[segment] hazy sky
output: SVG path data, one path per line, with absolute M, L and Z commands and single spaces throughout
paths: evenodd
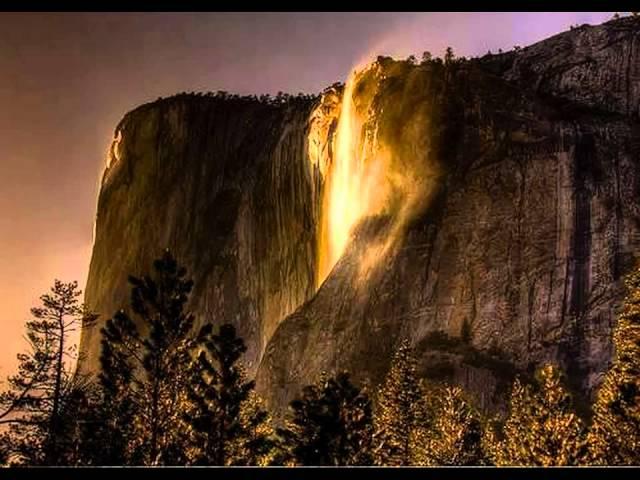
M 115 126 L 124 113 L 142 103 L 182 91 L 225 90 L 238 93 L 317 92 L 334 82 L 344 80 L 351 67 L 374 54 L 419 55 L 426 49 L 439 56 L 449 44 L 458 55 L 470 56 L 532 43 L 559 32 L 578 22 L 596 24 L 611 18 L 609 13 L 248 13 L 42 14 L 0 13 L 0 379 L 13 371 L 16 353 L 26 346 L 21 337 L 30 309 L 57 278 L 85 283 L 91 251 L 93 222 L 99 179 Z

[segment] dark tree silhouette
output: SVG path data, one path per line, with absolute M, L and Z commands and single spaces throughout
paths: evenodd
M 3 437 L 8 443 L 4 445 L 4 451 L 11 462 L 16 463 L 57 465 L 68 463 L 68 447 L 71 442 L 68 436 L 70 432 L 64 418 L 74 399 L 89 387 L 85 377 L 73 373 L 73 364 L 78 358 L 76 345 L 71 343 L 70 337 L 83 323 L 88 324 L 95 321 L 95 315 L 90 314 L 79 301 L 81 293 L 76 282 L 66 283 L 56 280 L 50 292 L 40 297 L 42 305 L 31 310 L 33 318 L 26 325 L 29 352 L 18 354 L 18 373 L 8 379 L 8 389 L 0 395 L 0 424 L 9 424 L 9 433 Z
M 444 59 L 444 64 L 448 65 L 454 62 L 455 56 L 452 47 L 451 48 L 450 46 L 446 48 Z
M 188 387 L 190 406 L 184 417 L 188 428 L 191 445 L 191 462 L 197 465 L 257 465 L 270 453 L 273 442 L 270 437 L 267 422 L 267 412 L 261 408 L 252 394 L 256 382 L 246 380 L 244 369 L 238 363 L 246 348 L 242 339 L 237 336 L 235 328 L 230 324 L 225 324 L 220 327 L 218 333 L 214 335 L 212 324 L 206 324 L 200 331 L 197 342 L 198 348 L 202 349 L 192 369 L 193 377 Z
M 194 319 L 186 310 L 186 304 L 193 285 L 192 281 L 185 279 L 186 270 L 179 265 L 167 249 L 162 257 L 154 262 L 152 275 L 139 278 L 131 276 L 131 310 L 136 322 L 124 311 L 118 312 L 107 324 L 103 330 L 102 374 L 101 379 L 106 404 L 114 402 L 114 416 L 107 424 L 121 433 L 128 433 L 126 455 L 131 463 L 152 465 L 180 463 L 184 461 L 180 444 L 179 421 L 185 408 L 186 398 L 187 367 L 190 360 L 189 352 L 192 347 L 191 331 Z M 116 416 L 123 412 L 126 420 L 131 419 L 127 426 L 123 424 L 123 419 Z M 149 332 L 144 337 L 140 331 Z
M 320 381 L 319 384 L 307 386 L 303 389 L 301 398 L 291 402 L 292 415 L 288 420 L 285 427 L 277 430 L 283 449 L 282 462 L 308 466 L 371 465 L 371 442 L 373 430 L 371 403 L 368 395 L 352 384 L 348 375 L 345 371 L 335 377 Z

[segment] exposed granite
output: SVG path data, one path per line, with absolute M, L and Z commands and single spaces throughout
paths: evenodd
M 251 372 L 257 371 L 258 389 L 272 407 L 280 408 L 323 370 L 349 369 L 357 380 L 374 384 L 384 377 L 393 351 L 402 338 L 409 337 L 420 355 L 422 374 L 432 379 L 453 381 L 470 389 L 485 408 L 497 407 L 514 373 L 526 373 L 542 361 L 557 361 L 567 370 L 577 393 L 591 394 L 611 356 L 610 333 L 621 297 L 620 278 L 631 266 L 640 247 L 640 127 L 637 122 L 640 95 L 639 20 L 624 19 L 599 26 L 574 29 L 518 51 L 486 57 L 448 67 L 384 61 L 355 93 L 356 104 L 371 110 L 380 135 L 395 152 L 394 163 L 407 171 L 437 172 L 423 192 L 424 201 L 408 221 L 384 260 L 363 275 L 361 258 L 391 232 L 395 211 L 362 222 L 348 250 L 316 293 L 318 231 L 323 184 L 333 158 L 334 137 L 343 89 L 339 85 L 325 93 L 321 102 L 300 101 L 277 107 L 249 101 L 180 97 L 149 104 L 128 114 L 115 132 L 122 137 L 114 148 L 112 166 L 106 171 L 99 200 L 95 243 L 86 294 L 87 304 L 106 318 L 127 302 L 126 274 L 142 272 L 161 248 L 171 247 L 189 270 L 197 286 L 190 305 L 200 320 L 233 321 L 248 343 Z M 84 369 L 96 370 L 100 343 L 95 329 L 83 331 Z
M 127 274 L 143 274 L 164 248 L 170 248 L 192 276 L 195 286 L 189 307 L 197 313 L 198 321 L 233 322 L 248 344 L 247 358 L 251 371 L 255 371 L 263 349 L 279 321 L 312 295 L 315 289 L 315 219 L 318 215 L 317 172 L 306 161 L 308 120 L 313 101 L 301 99 L 277 106 L 244 99 L 222 99 L 191 95 L 181 95 L 143 106 L 127 114 L 116 130 L 116 138 L 110 156 L 110 166 L 105 172 L 99 199 L 93 252 L 85 297 L 86 303 L 102 316 L 96 327 L 83 330 L 82 349 L 86 357 L 81 366 L 94 372 L 99 366 L 99 327 L 117 310 L 128 305 Z

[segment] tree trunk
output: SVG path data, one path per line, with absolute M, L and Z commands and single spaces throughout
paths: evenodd
M 64 344 L 65 337 L 64 326 L 63 307 L 58 315 L 59 335 L 59 341 L 58 350 L 56 353 L 55 376 L 55 380 L 53 396 L 53 404 L 49 422 L 49 430 L 48 447 L 45 456 L 47 464 L 53 464 L 56 460 L 57 437 L 59 422 L 59 414 L 61 395 L 61 388 L 63 364 Z

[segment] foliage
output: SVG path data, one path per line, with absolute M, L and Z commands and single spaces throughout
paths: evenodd
M 425 402 L 425 396 L 420 384 L 417 371 L 416 360 L 408 341 L 404 340 L 394 355 L 389 373 L 377 394 L 377 405 L 375 411 L 375 462 L 380 465 L 410 465 L 424 463 L 424 457 L 420 453 L 428 423 L 429 415 Z
M 185 308 L 193 285 L 169 251 L 154 262 L 152 275 L 129 279 L 132 286 L 130 311 L 119 311 L 103 328 L 101 367 L 97 386 L 72 370 L 70 362 L 78 357 L 68 335 L 79 327 L 97 319 L 80 304 L 77 284 L 56 281 L 26 326 L 30 351 L 20 354 L 18 373 L 8 379 L 5 391 L 0 394 L 0 424 L 9 427 L 0 434 L 0 464 L 27 465 L 171 465 L 263 465 L 278 464 L 317 466 L 356 465 L 513 465 L 536 466 L 597 464 L 608 465 L 637 465 L 640 461 L 640 268 L 626 278 L 628 293 L 613 336 L 615 356 L 596 397 L 592 426 L 588 429 L 575 412 L 559 368 L 548 364 L 539 369 L 531 383 L 521 378 L 513 382 L 507 417 L 487 422 L 458 387 L 428 384 L 420 379 L 414 351 L 405 339 L 394 354 L 389 372 L 376 394 L 375 411 L 367 392 L 353 385 L 346 371 L 303 388 L 299 399 L 294 400 L 284 426 L 276 430 L 241 362 L 246 346 L 231 324 L 223 324 L 215 331 L 212 323 L 207 323 L 193 336 L 194 317 Z M 462 354 L 466 363 L 509 373 L 496 352 L 483 354 L 472 349 L 470 327 L 465 321 L 461 340 L 437 332 L 424 339 L 420 347 Z
M 284 427 L 277 430 L 282 450 L 281 462 L 288 464 L 313 466 L 362 465 L 371 465 L 371 439 L 373 429 L 371 403 L 367 394 L 352 384 L 347 373 L 342 372 L 334 378 L 323 379 L 317 384 L 304 387 L 301 398 L 291 401 L 291 414 Z
M 439 405 L 435 414 L 435 420 L 426 440 L 426 450 L 427 464 L 436 465 L 482 465 L 486 462 L 482 444 L 483 426 L 479 413 L 474 409 L 465 397 L 463 391 L 458 387 L 447 387 L 441 392 Z
M 430 62 L 432 59 L 432 55 L 429 51 L 425 51 L 424 53 L 423 51 L 421 62 L 422 64 L 426 64 Z
M 595 402 L 593 423 L 589 433 L 591 459 L 593 463 L 612 465 L 636 465 L 640 463 L 640 267 L 626 277 L 627 294 L 623 308 L 613 333 L 613 341 L 615 352 L 613 362 L 602 383 Z
M 215 101 L 233 102 L 237 104 L 241 104 L 258 103 L 274 107 L 310 103 L 318 100 L 320 95 L 299 93 L 294 95 L 282 92 L 279 92 L 273 96 L 269 94 L 255 95 L 245 95 L 233 94 L 222 90 L 214 92 L 182 92 L 167 98 L 160 97 L 155 101 L 165 101 L 171 99 L 189 99 L 204 98 Z
M 268 415 L 253 392 L 255 381 L 246 381 L 246 375 L 238 361 L 247 348 L 241 338 L 237 337 L 235 329 L 230 323 L 222 325 L 217 334 L 213 334 L 213 325 L 207 324 L 200 331 L 197 342 L 198 348 L 202 349 L 192 368 L 193 376 L 188 386 L 189 406 L 184 418 L 190 443 L 189 454 L 189 462 L 198 465 L 257 465 L 265 462 L 273 447 L 270 430 L 267 423 Z
M 452 47 L 448 46 L 450 47 L 447 47 L 445 52 L 444 61 L 445 65 L 447 65 L 452 64 L 455 58 Z
M 150 465 L 183 463 L 180 430 L 180 421 L 187 401 L 186 392 L 188 377 L 186 367 L 190 361 L 189 355 L 192 342 L 189 336 L 192 329 L 194 317 L 184 310 L 193 284 L 185 278 L 186 270 L 178 265 L 171 253 L 166 251 L 162 257 L 154 262 L 153 275 L 140 278 L 131 276 L 131 310 L 137 321 L 133 321 L 129 314 L 122 310 L 109 320 L 103 331 L 102 373 L 101 380 L 105 396 L 105 403 L 113 405 L 113 414 L 106 422 L 108 429 L 126 438 L 123 455 L 130 463 Z M 149 332 L 145 337 L 141 335 L 140 330 Z M 124 418 L 116 417 L 122 411 Z
M 503 439 L 497 441 L 492 449 L 493 461 L 498 465 L 549 466 L 558 465 L 578 465 L 584 462 L 586 451 L 586 438 L 584 424 L 572 410 L 571 398 L 562 385 L 560 371 L 552 365 L 546 365 L 537 371 L 536 385 L 527 385 L 516 379 L 511 394 L 509 412 L 502 433 Z M 490 434 L 496 439 L 497 434 Z
M 26 324 L 26 336 L 29 346 L 28 352 L 18 354 L 19 365 L 17 373 L 7 380 L 8 387 L 0 396 L 0 424 L 8 425 L 8 433 L 3 436 L 4 442 L 2 449 L 9 463 L 30 465 L 70 463 L 70 446 L 73 442 L 71 436 L 75 431 L 74 403 L 89 387 L 83 376 L 73 374 L 71 363 L 77 359 L 76 346 L 70 343 L 69 336 L 84 323 L 88 324 L 96 319 L 78 302 L 81 293 L 76 282 L 66 283 L 55 280 L 50 292 L 40 296 L 41 306 L 31 309 L 32 317 Z

